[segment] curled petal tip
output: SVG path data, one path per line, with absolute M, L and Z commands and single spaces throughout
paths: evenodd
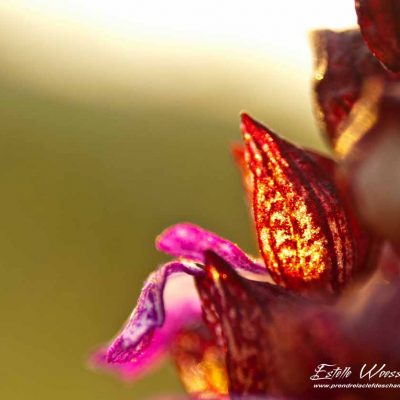
M 156 243 L 156 247 L 160 250 L 174 257 L 183 257 L 201 263 L 205 263 L 205 254 L 208 250 L 212 250 L 225 260 L 233 265 L 239 270 L 259 275 L 267 276 L 268 273 L 264 265 L 258 263 L 241 250 L 236 244 L 222 238 L 217 235 L 198 226 L 190 223 L 179 223 L 167 229 L 158 236 Z
M 198 323 L 201 319 L 201 312 L 198 298 L 191 275 L 203 274 L 203 270 L 192 262 L 176 261 L 166 264 L 150 275 L 145 284 L 136 306 L 127 322 L 119 334 L 107 348 L 102 349 L 97 358 L 97 365 L 101 367 L 118 373 L 127 379 L 136 377 L 140 371 L 148 370 L 165 356 L 171 342 L 179 331 L 190 325 Z
M 167 228 L 156 237 L 155 244 L 157 250 L 170 254 L 175 256 L 177 251 L 178 242 L 180 243 L 186 240 L 190 237 L 192 231 L 195 225 L 187 222 L 183 222 Z

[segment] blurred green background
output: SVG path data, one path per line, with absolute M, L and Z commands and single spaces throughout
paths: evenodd
M 85 360 L 90 350 L 113 336 L 131 311 L 143 282 L 150 271 L 167 258 L 154 251 L 154 238 L 163 228 L 180 221 L 191 221 L 233 240 L 249 251 L 256 251 L 239 175 L 230 156 L 230 145 L 240 140 L 238 113 L 244 108 L 287 137 L 305 145 L 322 148 L 312 117 L 309 92 L 310 67 L 252 50 L 150 41 L 145 45 L 139 39 L 128 43 L 116 42 L 75 26 L 66 29 L 49 20 L 34 19 L 31 14 L 3 9 L 0 15 L 0 53 L 2 57 L 0 68 L 0 261 L 1 269 L 0 398 L 5 399 L 142 399 L 154 394 L 179 391 L 180 387 L 172 367 L 167 366 L 132 386 L 121 383 L 113 377 L 87 370 Z

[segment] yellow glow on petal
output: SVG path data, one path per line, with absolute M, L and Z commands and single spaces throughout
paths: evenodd
M 216 282 L 219 281 L 220 277 L 220 275 L 218 271 L 214 268 L 210 268 L 210 272 L 214 281 Z
M 208 342 L 198 333 L 194 331 L 187 331 L 180 334 L 175 347 L 173 354 L 179 373 L 182 382 L 189 394 L 193 395 L 198 399 L 214 399 L 228 394 L 228 380 L 225 367 L 224 356 L 218 347 Z
M 368 79 L 363 86 L 360 98 L 354 105 L 348 119 L 346 120 L 346 124 L 342 129 L 338 139 L 335 145 L 335 150 L 339 157 L 344 157 L 362 137 L 367 132 L 375 125 L 378 119 L 378 106 L 384 90 L 384 82 L 378 78 L 378 79 Z

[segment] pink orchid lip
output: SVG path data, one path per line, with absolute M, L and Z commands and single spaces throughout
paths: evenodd
M 135 308 L 123 329 L 110 344 L 97 350 L 92 356 L 90 362 L 93 366 L 113 371 L 126 380 L 136 379 L 159 364 L 168 353 L 171 342 L 182 327 L 202 322 L 200 305 L 196 289 L 190 275 L 203 273 L 202 269 L 195 264 L 188 261 L 169 262 L 150 275 L 143 288 Z
M 169 228 L 162 233 L 157 239 L 157 248 L 173 256 L 180 256 L 179 260 L 165 264 L 151 274 L 144 285 L 136 306 L 124 327 L 111 344 L 101 348 L 92 355 L 90 361 L 91 365 L 114 372 L 126 380 L 138 379 L 142 375 L 158 365 L 169 352 L 170 345 L 181 330 L 203 323 L 199 297 L 194 285 L 193 276 L 204 275 L 204 270 L 201 264 L 205 262 L 204 254 L 209 249 L 215 249 L 223 259 L 235 266 L 242 275 L 257 280 L 264 280 L 271 279 L 264 265 L 255 261 L 234 244 L 216 235 L 193 224 L 183 223 Z
M 126 326 L 112 343 L 95 351 L 90 358 L 90 365 L 95 368 L 100 368 L 114 372 L 124 380 L 128 381 L 135 380 L 157 368 L 169 353 L 170 346 L 178 332 L 185 326 L 195 325 L 202 322 L 200 302 L 192 278 L 188 275 L 179 271 L 172 272 L 167 270 L 171 263 L 159 268 L 158 274 L 161 279 L 151 288 L 156 297 L 151 296 L 143 289 L 136 308 Z M 153 306 L 153 319 L 147 317 L 139 310 L 145 306 Z M 143 334 L 138 335 L 140 328 Z M 178 263 L 175 267 L 180 269 Z M 164 278 L 164 286 L 161 285 Z M 152 281 L 151 276 L 148 281 Z M 135 331 L 135 326 L 139 328 Z M 132 332 L 133 336 L 129 336 Z
M 156 329 L 163 326 L 166 318 L 164 297 L 167 281 L 174 275 L 183 273 L 194 276 L 203 272 L 201 268 L 191 262 L 180 261 L 166 264 L 151 275 L 147 281 L 142 291 L 137 305 L 127 323 L 121 332 L 110 346 L 107 355 L 107 361 L 111 363 L 123 363 L 130 362 L 134 359 L 147 348 L 153 336 Z M 184 315 L 184 321 L 188 317 Z

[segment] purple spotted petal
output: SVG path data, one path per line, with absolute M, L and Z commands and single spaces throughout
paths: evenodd
M 199 262 L 204 263 L 205 259 L 205 252 L 211 250 L 229 264 L 234 266 L 238 269 L 244 271 L 254 274 L 268 276 L 267 268 L 264 265 L 253 260 L 236 245 L 229 241 L 224 239 L 213 233 L 193 224 L 187 223 L 182 223 L 170 227 L 160 234 L 156 241 L 156 245 L 157 249 L 170 255 L 178 257 L 184 257 Z
M 105 351 L 101 349 L 92 358 L 92 362 L 103 368 L 108 366 L 125 378 L 133 378 L 151 368 L 165 353 L 174 337 L 183 327 L 202 321 L 200 304 L 193 280 L 189 275 L 196 276 L 204 273 L 203 269 L 191 261 L 175 261 L 166 264 L 150 275 L 143 288 L 136 307 L 121 332 Z

